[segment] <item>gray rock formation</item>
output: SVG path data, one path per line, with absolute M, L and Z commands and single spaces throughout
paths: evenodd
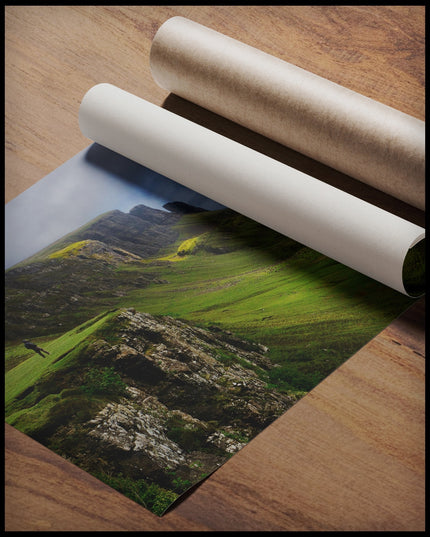
M 120 311 L 116 319 L 120 342 L 113 345 L 101 338 L 94 341 L 86 350 L 87 359 L 100 366 L 112 365 L 127 384 L 127 394 L 116 401 L 109 402 L 86 425 L 89 436 L 98 441 L 98 449 L 117 450 L 117 461 L 123 459 L 127 468 L 130 461 L 147 475 L 174 470 L 188 479 L 211 472 L 245 445 L 254 436 L 296 402 L 293 397 L 270 390 L 264 380 L 264 371 L 272 367 L 263 346 L 243 340 L 219 329 L 213 330 L 201 328 L 171 317 L 157 317 L 130 309 Z

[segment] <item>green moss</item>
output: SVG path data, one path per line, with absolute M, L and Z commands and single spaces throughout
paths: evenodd
M 262 368 L 251 362 L 243 358 L 228 351 L 221 349 L 212 349 L 216 359 L 222 363 L 225 367 L 229 367 L 234 364 L 238 364 L 243 368 L 251 370 L 255 372 L 258 376 L 260 378 L 264 380 L 267 378 L 267 373 Z
M 188 255 L 192 254 L 195 250 L 199 242 L 199 237 L 193 237 L 188 239 L 187 239 L 180 244 L 177 250 L 177 255 L 182 256 Z
M 59 394 L 50 394 L 35 405 L 29 409 L 24 409 L 16 412 L 7 417 L 6 418 L 6 422 L 20 430 L 20 431 L 33 437 L 37 436 L 41 432 L 46 430 L 50 425 L 50 411 L 55 408 L 59 402 L 61 398 Z
M 61 249 L 49 254 L 48 258 L 52 259 L 65 258 L 72 256 L 77 255 L 81 249 L 91 241 L 89 240 L 84 240 L 75 242 Z
M 206 441 L 211 431 L 195 423 L 190 423 L 184 420 L 179 415 L 173 415 L 166 420 L 166 435 L 183 449 L 188 452 L 200 450 L 204 450 L 206 446 Z
M 214 349 L 215 358 L 220 362 L 227 367 L 228 367 L 238 362 L 238 357 L 234 354 L 228 351 L 226 351 L 222 349 Z
M 85 375 L 81 388 L 86 394 L 91 395 L 97 394 L 107 396 L 112 396 L 125 395 L 127 386 L 122 380 L 119 374 L 116 373 L 113 367 L 106 367 L 104 368 L 91 368 Z
M 157 484 L 148 482 L 142 479 L 134 480 L 130 477 L 121 475 L 114 476 L 99 472 L 94 474 L 97 478 L 153 512 L 160 517 L 170 505 L 177 499 L 179 495 L 173 491 L 159 486 Z

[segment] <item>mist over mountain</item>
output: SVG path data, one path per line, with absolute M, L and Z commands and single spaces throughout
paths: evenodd
M 9 338 L 32 337 L 50 333 L 66 328 L 71 328 L 86 317 L 98 311 L 103 304 L 108 305 L 133 289 L 142 289 L 152 282 L 158 281 L 156 272 L 150 272 L 130 278 L 128 274 L 116 270 L 119 264 L 135 263 L 151 257 L 178 240 L 178 231 L 174 227 L 183 215 L 178 212 L 170 212 L 151 208 L 144 205 L 137 205 L 127 213 L 117 210 L 110 211 L 101 215 L 5 272 L 5 283 L 7 291 L 6 302 L 6 328 Z

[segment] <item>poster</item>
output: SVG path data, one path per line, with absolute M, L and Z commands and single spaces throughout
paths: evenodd
M 5 345 L 5 389 L 7 422 L 161 517 L 183 493 L 217 469 L 412 304 L 412 299 L 95 143 L 6 205 Z

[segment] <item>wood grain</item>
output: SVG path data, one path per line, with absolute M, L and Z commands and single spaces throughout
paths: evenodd
M 6 468 L 6 529 L 12 531 L 41 530 L 58 531 L 119 531 L 125 529 L 130 531 L 183 530 L 200 530 L 206 527 L 176 515 L 171 519 L 163 519 L 147 511 L 121 494 L 65 460 L 10 426 L 6 424 L 5 462 Z
M 6 529 L 67 531 L 172 530 L 424 530 L 424 303 L 422 299 L 242 450 L 161 519 L 157 517 L 11 427 L 6 425 Z M 83 94 L 94 84 L 108 81 L 158 105 L 162 105 L 256 149 L 338 185 L 418 223 L 423 223 L 423 214 L 337 174 L 293 152 L 165 92 L 153 82 L 148 63 L 151 40 L 164 20 L 175 15 L 183 15 L 416 117 L 424 120 L 424 6 L 5 6 L 5 199 L 10 200 L 91 143 L 79 132 L 77 113 Z
M 233 529 L 308 531 L 348 530 L 357 531 L 422 530 L 424 517 L 424 361 L 407 347 L 393 342 L 389 336 L 382 333 L 323 382 L 252 442 L 201 486 L 197 493 L 177 507 L 176 513 L 207 523 L 208 517 L 204 507 L 211 505 L 210 529 L 215 530 Z M 250 481 L 254 481 L 254 490 L 250 490 Z

